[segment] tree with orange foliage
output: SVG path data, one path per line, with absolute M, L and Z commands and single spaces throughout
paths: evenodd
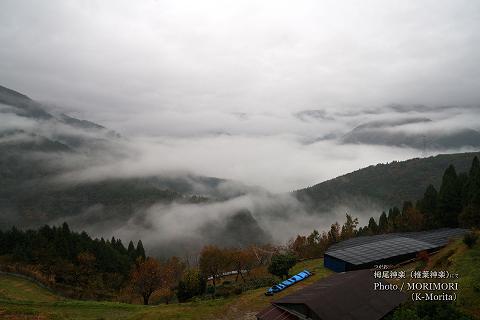
M 165 266 L 170 269 L 169 271 L 171 274 L 172 281 L 171 282 L 172 286 L 176 286 L 182 277 L 186 267 L 185 263 L 175 256 L 173 256 L 166 261 Z
M 94 288 L 102 287 L 102 280 L 95 271 L 95 267 L 96 259 L 95 255 L 87 251 L 83 251 L 77 255 L 78 266 L 76 269 L 76 279 L 79 285 L 85 288 L 85 293 L 87 293 L 87 296 L 93 294 Z
M 411 231 L 418 231 L 423 230 L 424 222 L 425 219 L 423 214 L 417 209 L 412 206 L 405 210 L 405 217 L 407 221 L 408 230 Z
M 235 281 L 237 282 L 240 275 L 244 283 L 245 281 L 243 274 L 244 271 L 248 273 L 252 269 L 255 264 L 256 258 L 252 248 L 246 248 L 244 249 L 232 249 L 228 251 L 230 257 L 231 263 L 233 270 L 237 272 Z
M 231 262 L 229 258 L 225 251 L 213 245 L 208 245 L 203 248 L 200 254 L 199 263 L 200 270 L 202 274 L 206 277 L 211 277 L 213 286 L 215 291 L 216 285 L 216 281 L 226 270 Z
M 160 288 L 160 289 L 156 291 L 155 295 L 158 295 L 165 303 L 166 304 L 170 304 L 168 303 L 172 300 L 175 295 L 174 290 L 170 287 L 163 287 L 165 288 Z
M 341 230 L 340 226 L 338 222 L 334 222 L 336 223 L 332 224 L 330 229 L 328 232 L 328 238 L 329 244 L 333 244 L 338 242 L 340 240 L 341 236 Z
M 307 238 L 306 236 L 296 235 L 298 236 L 294 239 L 296 240 L 292 240 L 288 243 L 288 247 L 290 251 L 294 252 L 297 257 L 301 259 L 307 257 L 307 249 L 308 243 Z
M 168 274 L 165 273 L 165 268 L 163 268 L 161 263 L 154 258 L 148 257 L 146 260 L 140 261 L 136 267 L 131 274 L 131 283 L 133 291 L 143 297 L 144 305 L 148 305 L 149 299 L 153 292 L 161 288 L 166 286 L 166 279 L 168 279 Z
M 183 275 L 185 269 L 185 265 L 179 258 L 174 256 L 170 258 L 162 265 L 163 269 L 163 273 L 165 280 L 162 287 L 159 291 L 159 296 L 162 297 L 167 305 L 174 296 L 174 289 L 178 284 Z

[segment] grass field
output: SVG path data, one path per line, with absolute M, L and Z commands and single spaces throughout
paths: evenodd
M 25 301 L 49 302 L 58 301 L 59 297 L 49 291 L 38 286 L 27 280 L 22 279 L 17 277 L 5 275 L 0 275 L 0 299 L 10 300 Z
M 306 286 L 328 275 L 329 271 L 323 268 L 323 259 L 316 259 L 299 262 L 292 270 L 292 274 L 307 269 L 314 272 L 313 276 L 272 297 L 267 297 L 263 294 L 267 288 L 262 288 L 245 292 L 240 295 L 224 299 L 206 300 L 188 303 L 150 306 L 136 305 L 108 302 L 82 301 L 63 299 L 27 280 L 11 276 L 0 275 L 0 319 L 35 319 L 42 320 L 46 319 L 113 320 L 160 319 L 164 320 L 175 319 L 190 319 L 194 320 L 213 319 L 255 319 L 255 314 L 263 308 L 269 305 L 269 302 Z

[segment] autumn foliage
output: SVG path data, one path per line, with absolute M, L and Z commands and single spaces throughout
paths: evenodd
M 162 263 L 151 257 L 149 257 L 144 260 L 140 259 L 137 263 L 136 267 L 131 271 L 131 285 L 133 292 L 141 296 L 145 305 L 148 305 L 150 297 L 154 292 L 159 291 L 159 294 L 166 300 L 167 304 L 174 295 L 173 288 L 177 285 L 183 271 L 183 265 L 178 258 L 174 257 L 166 262 Z

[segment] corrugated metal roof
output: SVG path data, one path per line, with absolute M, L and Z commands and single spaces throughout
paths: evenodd
M 442 228 L 444 229 L 431 230 L 427 231 L 407 233 L 407 236 L 411 238 L 417 239 L 433 244 L 437 246 L 443 246 L 447 244 L 450 238 L 462 236 L 469 231 L 468 229 L 454 228 Z
M 437 248 L 446 245 L 451 237 L 462 235 L 469 230 L 463 229 L 440 229 L 429 231 L 387 234 L 371 236 L 363 236 L 350 239 L 331 246 L 325 254 L 350 263 L 354 265 L 360 265 L 371 262 L 411 253 Z
M 329 250 L 326 254 L 348 262 L 355 265 L 359 265 L 373 261 L 379 260 L 414 252 L 436 248 L 435 245 L 425 242 L 409 238 L 399 237 L 389 239 L 377 241 L 337 250 Z
M 271 305 L 256 315 L 257 319 L 264 320 L 298 320 L 300 319 L 296 316 L 280 308 L 273 305 Z

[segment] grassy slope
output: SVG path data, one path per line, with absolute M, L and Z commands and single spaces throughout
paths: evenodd
M 453 271 L 459 274 L 459 288 L 460 292 L 458 298 L 458 304 L 463 310 L 476 318 L 480 319 L 480 239 L 470 250 L 461 240 L 457 240 L 441 250 L 429 263 L 428 267 L 439 270 L 446 269 Z
M 420 262 L 415 262 L 402 266 L 399 270 L 407 271 L 407 275 L 411 270 L 446 270 L 459 274 L 459 288 L 457 305 L 466 313 L 472 316 L 476 319 L 480 319 L 480 239 L 473 248 L 469 249 L 460 239 L 451 242 L 448 246 L 443 248 L 436 254 L 430 257 L 428 264 L 423 268 Z
M 21 301 L 30 301 L 47 302 L 51 302 L 56 301 L 60 299 L 52 293 L 38 286 L 33 284 L 29 281 L 14 276 L 2 275 L 0 278 L 0 299 L 16 300 Z
M 0 318 L 21 319 L 77 319 L 113 320 L 134 319 L 199 319 L 255 319 L 254 315 L 273 300 L 306 286 L 329 274 L 327 270 L 323 268 L 323 259 L 317 259 L 298 263 L 293 269 L 292 273 L 300 272 L 304 269 L 315 271 L 315 275 L 300 283 L 273 297 L 264 296 L 265 288 L 248 291 L 238 296 L 223 299 L 209 300 L 180 304 L 149 306 L 133 305 L 117 303 L 67 300 L 56 297 L 47 291 L 28 281 L 20 278 L 0 275 Z

